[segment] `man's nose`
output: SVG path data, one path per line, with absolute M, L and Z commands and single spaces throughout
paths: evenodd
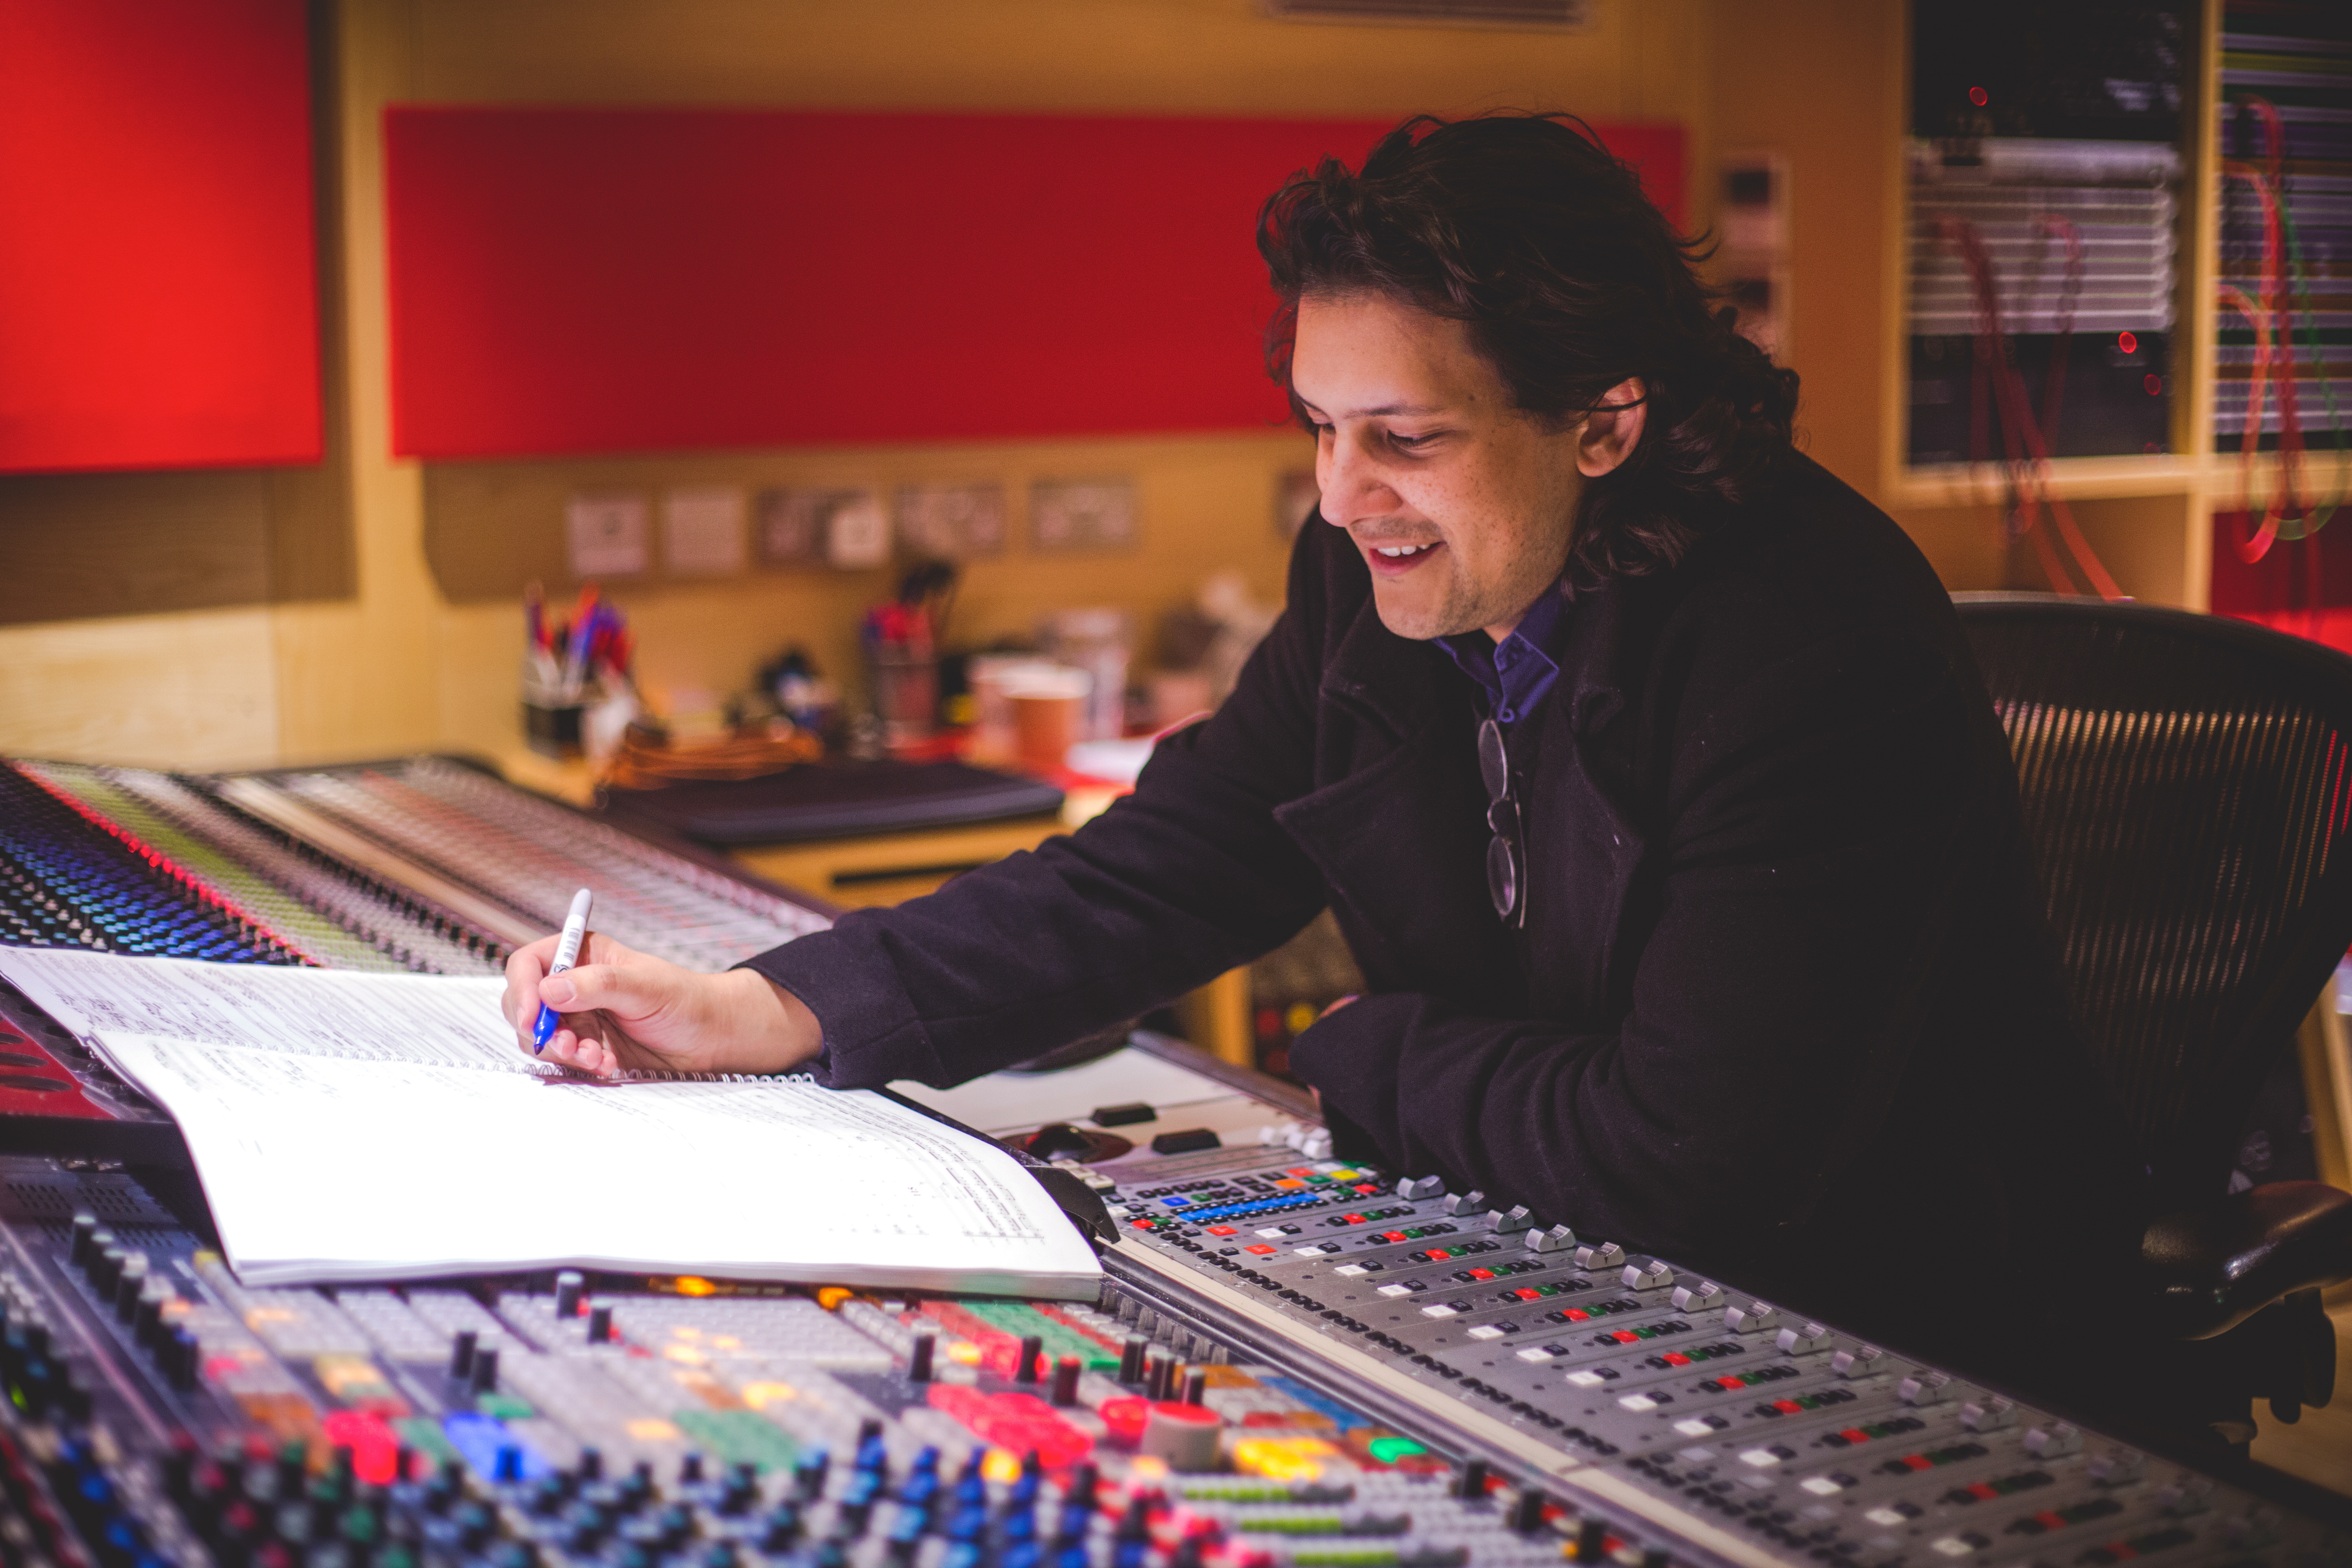
M 1321 493 L 1320 512 L 1326 521 L 1343 528 L 1364 519 L 1383 515 L 1397 509 L 1397 498 L 1357 440 L 1337 432 L 1318 449 L 1318 479 Z

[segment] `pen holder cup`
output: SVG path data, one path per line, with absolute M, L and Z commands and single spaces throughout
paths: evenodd
M 551 705 L 526 696 L 521 707 L 526 742 L 531 752 L 560 761 L 574 760 L 583 755 L 583 721 L 588 707 L 580 701 Z
M 532 752 L 563 762 L 579 758 L 583 752 L 583 720 L 601 694 L 595 687 L 561 686 L 551 681 L 527 658 L 521 672 L 521 709 L 525 741 Z
M 938 664 L 935 656 L 881 648 L 872 650 L 869 662 L 875 711 L 882 725 L 886 745 L 904 745 L 929 739 L 935 726 L 939 702 Z

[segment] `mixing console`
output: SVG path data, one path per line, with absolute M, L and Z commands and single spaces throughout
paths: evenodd
M 1730 1559 L 1918 1568 L 1969 1563 L 2095 1568 L 2161 1553 L 2168 1563 L 2283 1562 L 2352 1545 L 2202 1476 L 1715 1281 L 1479 1197 L 1322 1161 L 1269 1162 L 1264 1150 L 1222 1149 L 1106 1168 L 1129 1238 L 1106 1261 L 1128 1289 L 1165 1321 L 1218 1325 L 1227 1339 L 1279 1363 L 1345 1374 L 1370 1405 L 1408 1431 L 1435 1432 L 1575 1499 L 1601 1500 Z
M 2319 1568 L 2352 1555 L 2346 1539 L 2288 1509 L 1672 1269 L 1377 1172 L 1262 1148 L 1118 1160 L 1084 1173 L 1112 1198 L 1132 1238 L 1110 1249 L 1111 1281 L 1097 1307 L 563 1275 L 387 1289 L 250 1289 L 131 1176 L 90 1164 L 0 1156 L 1 1488 L 17 1517 L 0 1527 L 0 1563 L 79 1568 L 517 1568 L 892 1564 L 1157 1568 L 1199 1563 L 1378 1568 L 1550 1562 L 1937 1568 L 1955 1563 L 2100 1568 L 2147 1556 L 2169 1568 Z
M 995 1135 L 1024 1135 L 1105 1197 L 1122 1238 L 1101 1247 L 1108 1283 L 1095 1307 L 570 1274 L 331 1290 L 247 1289 L 208 1247 L 201 1201 L 184 1174 L 0 1154 L 0 1568 L 796 1568 L 856 1564 L 1027 1568 L 1615 1563 L 1626 1568 L 2345 1568 L 2352 1543 L 2303 1503 L 2283 1504 L 1685 1269 L 1418 1175 L 1339 1163 L 1296 1091 L 1142 1036 L 1138 1047 L 1050 1075 L 1004 1075 L 920 1098 Z M 442 761 L 373 767 L 209 779 L 58 764 L 0 765 L 0 940 L 261 962 L 480 973 L 557 923 L 573 887 L 598 889 L 600 929 L 707 969 L 821 926 L 824 916 L 760 886 Z M 89 1117 L 154 1115 L 18 998 L 0 997 L 0 1113 L 72 1098 Z
M 1386 1566 L 1558 1562 L 1567 1551 L 1642 1556 L 1612 1523 L 1456 1465 L 1302 1382 L 1168 1330 L 1142 1335 L 1112 1310 L 1000 1300 L 891 1300 L 667 1280 L 612 1293 L 574 1277 L 404 1290 L 248 1290 L 126 1175 L 0 1158 L 5 1186 L 0 1480 L 15 1517 L 0 1528 L 0 1562 L 98 1567 L 405 1568 L 412 1564 L 688 1564 L 1152 1565 L 1221 1563 Z
M 512 947 L 559 930 L 573 890 L 598 889 L 597 928 L 631 945 L 700 970 L 718 970 L 825 924 L 814 909 L 438 758 L 368 767 L 208 778 L 57 763 L 0 763 L 0 942 L 74 943 L 114 951 L 376 970 L 495 974 Z
M 125 831 L 43 787 L 37 779 L 0 763 L 0 942 L 21 945 L 88 947 L 98 951 L 165 954 L 230 962 L 299 963 L 301 956 L 206 883 L 160 858 Z

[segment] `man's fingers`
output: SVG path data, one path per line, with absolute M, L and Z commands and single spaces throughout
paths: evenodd
M 511 954 L 506 964 L 506 986 L 503 1001 L 505 1012 L 520 1035 L 527 1038 L 531 1020 L 536 1015 L 539 997 L 538 986 L 546 967 L 541 956 L 528 947 Z
M 625 1019 L 645 1018 L 667 1003 L 671 987 L 665 977 L 636 967 L 597 963 L 583 965 L 562 974 L 545 977 L 539 984 L 537 995 L 562 1013 L 607 1010 Z

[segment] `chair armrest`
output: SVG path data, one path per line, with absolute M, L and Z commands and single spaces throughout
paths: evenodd
M 2141 1252 L 2145 1289 L 2140 1305 L 2150 1328 L 2164 1338 L 2201 1339 L 2221 1333 L 2287 1293 L 2352 1279 L 2352 1194 L 2315 1182 L 2268 1184 L 2162 1217 L 2147 1227 Z

